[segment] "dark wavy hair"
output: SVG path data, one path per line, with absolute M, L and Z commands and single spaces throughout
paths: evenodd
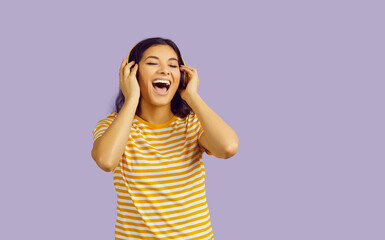
M 167 45 L 171 47 L 176 53 L 178 57 L 178 65 L 184 65 L 180 52 L 176 44 L 172 40 L 157 37 L 155 38 L 151 38 L 145 39 L 141 41 L 136 45 L 132 49 L 129 56 L 128 62 L 135 61 L 135 63 L 139 63 L 145 50 L 152 46 L 157 45 Z M 174 114 L 179 116 L 183 118 L 187 116 L 192 110 L 190 106 L 182 99 L 178 91 L 177 91 L 174 96 L 171 102 L 171 110 Z M 115 101 L 115 110 L 118 114 L 125 102 L 125 98 L 120 88 L 119 87 L 119 92 L 117 97 Z M 140 99 L 138 106 L 136 110 L 136 115 L 138 115 L 140 107 Z M 137 78 L 138 80 L 138 73 Z

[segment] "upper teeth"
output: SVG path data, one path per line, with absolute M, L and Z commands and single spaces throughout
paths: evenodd
M 164 80 L 156 79 L 158 80 L 154 80 L 153 83 L 164 83 L 168 85 L 170 85 L 170 81 L 168 80 Z

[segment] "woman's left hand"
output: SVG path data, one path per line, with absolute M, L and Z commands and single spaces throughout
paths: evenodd
M 181 65 L 179 69 L 185 73 L 185 75 L 188 75 L 188 80 L 186 88 L 184 89 L 179 90 L 179 92 L 183 100 L 187 101 L 188 97 L 193 96 L 191 95 L 197 94 L 198 91 L 199 81 L 197 70 L 195 68 L 183 65 Z

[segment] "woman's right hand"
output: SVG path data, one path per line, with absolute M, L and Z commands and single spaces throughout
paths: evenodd
M 119 77 L 119 86 L 126 100 L 130 99 L 139 100 L 140 94 L 140 88 L 137 80 L 136 75 L 138 68 L 138 64 L 134 65 L 134 61 L 127 63 L 127 58 L 125 58 L 122 63 L 120 68 Z

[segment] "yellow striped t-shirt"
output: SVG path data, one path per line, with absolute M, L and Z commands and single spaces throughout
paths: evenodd
M 205 187 L 205 171 L 202 156 L 205 149 L 199 146 L 198 141 L 203 129 L 196 115 L 192 112 L 183 119 L 176 115 L 168 122 L 161 124 L 151 124 L 135 114 L 126 147 L 117 167 L 113 171 L 113 180 L 117 195 L 117 217 L 115 225 L 115 239 L 128 239 L 165 240 L 172 239 L 195 240 L 208 240 L 214 239 L 206 196 Z M 100 137 L 114 120 L 118 114 L 112 111 L 106 118 L 99 121 L 93 131 L 93 141 Z

